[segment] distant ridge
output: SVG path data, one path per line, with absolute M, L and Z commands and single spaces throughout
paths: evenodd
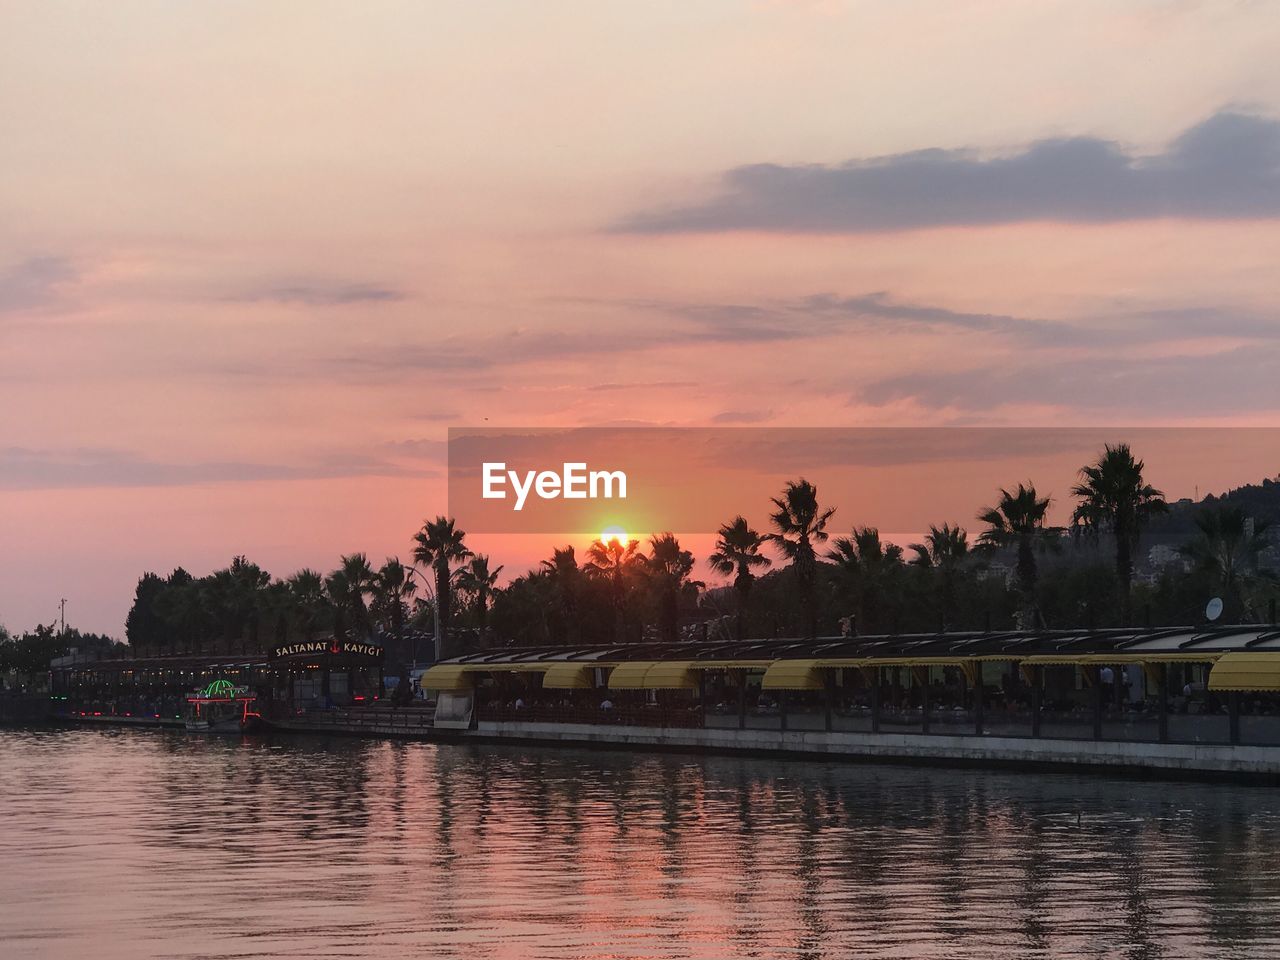
M 1198 501 L 1193 501 L 1189 498 L 1171 502 L 1169 513 L 1152 519 L 1144 535 L 1163 537 L 1182 535 L 1193 536 L 1197 531 L 1194 518 L 1202 509 L 1226 504 L 1242 506 L 1247 516 L 1273 524 L 1280 525 L 1280 474 L 1274 479 L 1264 479 L 1259 483 L 1246 485 L 1232 489 L 1220 495 L 1210 494 Z

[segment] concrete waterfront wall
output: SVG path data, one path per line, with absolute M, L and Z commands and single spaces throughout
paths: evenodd
M 1271 747 L 1007 737 L 737 729 L 687 729 L 520 722 L 479 721 L 478 728 L 465 736 L 488 739 L 605 747 L 698 750 L 713 752 L 740 752 L 927 763 L 1102 769 L 1123 772 L 1145 771 L 1171 776 L 1226 776 L 1248 778 L 1280 778 L 1280 747 Z

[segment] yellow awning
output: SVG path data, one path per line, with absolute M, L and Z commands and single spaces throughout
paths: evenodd
M 822 661 L 814 659 L 804 660 L 782 660 L 774 662 L 766 671 L 762 679 L 762 688 L 781 690 L 824 690 L 825 684 L 821 668 Z
M 1223 654 L 1210 671 L 1207 688 L 1216 691 L 1280 691 L 1280 653 L 1270 652 L 1240 652 Z
M 608 679 L 608 687 L 615 690 L 622 689 L 644 689 L 644 682 L 645 676 L 649 669 L 656 664 L 651 661 L 620 662 L 612 671 Z
M 474 672 L 465 664 L 438 664 L 427 669 L 421 677 L 420 684 L 423 689 L 430 690 L 454 692 L 460 692 L 472 689 L 472 683 L 467 676 L 467 672 Z
M 598 667 L 607 667 L 612 665 L 607 663 L 586 663 L 575 661 L 573 662 L 555 662 L 548 665 L 542 684 L 544 689 L 591 689 L 594 685 L 593 671 Z
M 698 689 L 699 683 L 698 677 L 694 671 L 695 664 L 690 661 L 656 662 L 646 673 L 642 681 L 644 689 Z

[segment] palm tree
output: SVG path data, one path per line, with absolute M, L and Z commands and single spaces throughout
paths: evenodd
M 1198 538 L 1182 547 L 1179 551 L 1191 560 L 1197 569 L 1211 578 L 1228 607 L 1228 617 L 1234 618 L 1243 612 L 1242 589 L 1247 575 L 1256 568 L 1258 556 L 1267 546 L 1267 539 L 1264 535 L 1270 524 L 1246 516 L 1242 506 L 1223 503 L 1215 508 L 1205 508 L 1195 518 L 1199 534 Z
M 552 642 L 555 634 L 549 614 L 555 607 L 557 601 L 555 585 L 544 566 L 516 578 L 500 593 L 504 614 L 504 638 L 519 645 L 544 645 Z
M 1104 530 L 1114 535 L 1116 572 L 1121 587 L 1122 623 L 1128 625 L 1133 567 L 1132 558 L 1137 549 L 1142 529 L 1153 516 L 1167 512 L 1168 506 L 1161 492 L 1145 482 L 1143 475 L 1144 461 L 1134 459 L 1128 444 L 1107 445 L 1098 460 L 1080 469 L 1081 482 L 1072 488 L 1072 495 L 1080 500 L 1072 515 L 1073 527 L 1097 533 Z
M 767 535 L 767 539 L 778 546 L 780 551 L 790 562 L 795 575 L 800 602 L 803 610 L 803 627 L 806 637 L 816 636 L 816 612 L 814 608 L 814 593 L 817 571 L 817 561 L 814 544 L 827 542 L 826 526 L 836 508 L 820 509 L 815 486 L 805 479 L 787 482 L 781 497 L 771 499 L 777 509 L 770 518 L 776 532 Z
M 891 593 L 894 580 L 903 563 L 903 549 L 898 545 L 882 542 L 877 528 L 873 527 L 853 528 L 850 537 L 841 537 L 833 540 L 833 549 L 826 553 L 826 557 L 833 562 L 855 598 L 856 608 L 856 625 L 871 633 L 880 628 L 880 610 L 883 602 Z
M 914 566 L 936 572 L 939 590 L 939 606 L 943 631 L 950 629 L 954 611 L 956 582 L 969 554 L 968 534 L 963 528 L 945 523 L 940 527 L 931 525 L 923 543 L 912 543 L 909 548 L 916 554 L 909 562 Z
M 696 585 L 688 579 L 694 565 L 694 559 L 691 552 L 682 548 L 676 536 L 669 531 L 650 537 L 650 556 L 645 560 L 658 601 L 658 618 L 659 638 L 666 642 L 673 642 L 678 639 L 680 597 L 686 587 Z
M 332 615 L 332 620 L 334 640 L 339 642 L 347 638 L 348 613 L 351 603 L 351 586 L 343 569 L 338 569 L 329 574 L 324 580 L 324 595 L 329 609 Z
M 324 596 L 327 608 L 332 617 L 333 643 L 338 644 L 347 639 L 348 612 L 351 599 L 351 588 L 343 569 L 337 569 L 324 578 Z M 322 659 L 321 680 L 321 692 L 323 697 L 327 702 L 331 692 L 331 672 L 327 655 Z
M 715 550 L 707 560 L 713 570 L 724 575 L 734 575 L 734 586 L 738 600 L 736 635 L 738 640 L 744 639 L 745 629 L 745 614 L 750 593 L 755 577 L 752 568 L 768 568 L 772 561 L 759 551 L 767 538 L 750 527 L 746 519 L 740 515 L 719 528 Z
M 277 580 L 270 583 L 262 593 L 262 613 L 269 618 L 273 626 L 273 644 L 283 644 L 288 642 L 291 621 L 294 611 L 293 597 L 287 581 Z
M 426 522 L 422 530 L 415 535 L 414 561 L 431 567 L 434 575 L 436 602 L 435 656 L 437 660 L 444 658 L 447 643 L 447 632 L 451 610 L 452 566 L 470 557 L 471 553 L 464 544 L 464 532 L 456 528 L 454 519 L 438 515 L 435 520 Z
M 408 570 L 398 558 L 388 558 L 376 574 L 373 588 L 374 609 L 383 619 L 396 643 L 398 659 L 414 661 L 416 652 L 404 650 L 404 621 L 407 603 L 414 597 L 417 587 Z
M 469 563 L 458 571 L 457 587 L 471 597 L 475 607 L 481 643 L 483 646 L 485 641 L 490 600 L 494 593 L 498 578 L 503 568 L 502 564 L 491 571 L 489 567 L 490 559 L 487 555 L 479 554 L 472 557 Z
M 1047 526 L 1047 512 L 1052 499 L 1038 497 L 1034 484 L 1020 484 L 1014 494 L 1002 488 L 999 502 L 993 507 L 984 509 L 978 516 L 979 520 L 989 526 L 979 535 L 979 544 L 989 548 L 1014 547 L 1017 551 L 1016 573 L 1021 602 L 1018 625 L 1025 629 L 1037 619 L 1036 591 L 1038 572 L 1035 554 L 1037 547 L 1042 547 L 1055 540 L 1059 530 Z
M 353 624 L 364 638 L 372 631 L 365 597 L 374 595 L 377 585 L 377 578 L 364 552 L 341 556 L 341 571 L 346 582 Z
M 290 577 L 287 582 L 291 597 L 294 613 L 303 636 L 308 640 L 313 639 L 319 629 L 327 608 L 324 579 L 321 574 L 309 568 L 303 568 Z
M 624 604 L 629 586 L 643 573 L 646 563 L 645 558 L 639 551 L 639 542 L 630 538 L 624 543 L 617 537 L 606 541 L 596 540 L 588 548 L 587 561 L 583 569 L 587 576 L 607 584 L 615 616 L 615 638 L 619 643 L 625 640 Z
M 563 548 L 554 548 L 551 559 L 541 561 L 538 573 L 544 576 L 556 594 L 566 626 L 566 639 L 570 642 L 577 642 L 580 637 L 580 625 L 578 621 L 578 607 L 581 584 L 582 572 L 577 563 L 574 546 L 568 545 Z

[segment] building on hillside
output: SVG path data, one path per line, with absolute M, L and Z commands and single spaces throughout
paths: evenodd
M 1190 560 L 1182 554 L 1177 547 L 1164 543 L 1152 546 L 1148 552 L 1148 563 L 1156 580 L 1161 573 L 1171 569 L 1187 572 L 1191 570 Z

